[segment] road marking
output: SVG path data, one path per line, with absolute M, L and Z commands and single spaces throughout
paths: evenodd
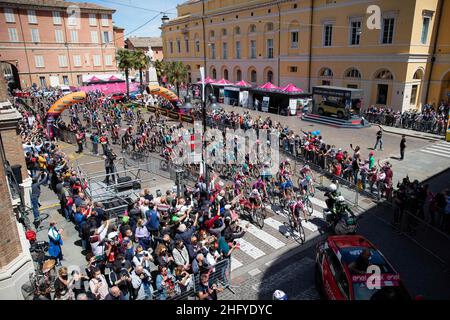
M 316 232 L 318 229 L 318 227 L 314 224 L 308 221 L 308 222 L 304 220 L 302 220 L 302 222 L 301 222 L 303 227 L 313 232 Z
M 275 237 L 264 231 L 256 227 L 252 224 L 250 224 L 248 230 L 249 233 L 266 243 L 275 249 L 278 249 L 286 245 L 284 243 Z
M 41 206 L 39 209 L 39 211 L 42 211 L 56 207 L 60 205 L 59 203 L 56 203 L 48 205 L 44 206 Z
M 257 268 L 254 269 L 248 272 L 249 275 L 253 277 L 260 273 L 262 273 L 260 272 L 262 271 Z
M 327 208 L 326 202 L 321 200 L 314 197 L 310 197 L 309 200 L 314 204 L 318 206 L 323 208 Z
M 321 219 L 325 219 L 324 218 L 323 212 L 317 211 L 318 210 L 313 210 L 313 212 L 311 216 L 316 217 Z
M 272 218 L 266 218 L 264 223 L 271 227 L 277 230 L 278 231 L 283 232 L 280 230 L 284 228 L 279 229 L 281 228 L 279 227 L 284 227 L 285 230 L 286 228 L 286 226 L 282 223 Z
M 450 158 L 450 155 L 446 155 L 441 153 L 425 150 L 421 150 L 419 151 L 435 155 L 444 157 L 449 158 Z
M 450 149 L 445 147 L 437 146 L 431 146 L 433 147 L 428 147 L 424 149 L 429 150 L 440 152 L 446 153 L 450 154 Z
M 256 260 L 257 259 L 265 255 L 265 253 L 261 250 L 256 247 L 247 241 L 241 238 L 236 241 L 240 244 L 240 250 L 251 257 Z
M 231 260 L 231 269 L 232 271 L 242 266 L 243 264 L 235 258 L 232 255 Z

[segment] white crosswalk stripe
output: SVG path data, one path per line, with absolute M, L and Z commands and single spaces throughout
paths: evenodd
M 421 152 L 438 156 L 448 158 L 450 158 L 450 143 L 446 142 L 438 142 L 440 143 L 433 144 L 420 150 Z
M 322 208 L 327 208 L 327 206 L 325 202 L 325 201 L 319 199 L 314 197 L 311 197 L 309 198 L 312 203 Z
M 284 243 L 268 233 L 256 227 L 252 224 L 250 224 L 248 230 L 249 233 L 266 243 L 275 249 L 278 249 L 286 245 Z
M 276 210 L 275 214 L 283 221 L 279 221 L 271 217 L 265 219 L 265 226 L 275 230 L 282 235 L 289 234 L 289 236 L 296 236 L 288 225 L 288 214 L 287 210 L 279 209 L 281 210 Z M 247 233 L 260 240 L 272 248 L 276 250 L 286 246 L 286 243 L 285 243 L 273 235 L 264 230 L 260 229 L 254 225 L 250 223 Z M 248 242 L 251 240 L 241 238 L 236 241 L 240 244 L 240 251 L 249 256 L 255 260 L 267 255 L 264 251 L 258 248 L 256 244 Z M 309 198 L 315 207 L 311 216 L 316 218 L 323 219 L 322 208 L 326 208 L 326 204 L 324 201 L 314 197 Z M 235 270 L 243 266 L 245 263 L 241 261 L 234 255 L 231 259 L 231 270 Z M 310 221 L 307 222 L 302 220 L 302 226 L 310 232 L 316 232 L 319 227 Z
M 265 255 L 265 253 L 261 250 L 256 247 L 255 246 L 244 239 L 242 238 L 236 240 L 240 245 L 240 250 L 251 257 L 256 260 L 257 259 Z
M 231 259 L 231 271 L 232 271 L 242 266 L 243 264 L 238 260 L 232 256 Z

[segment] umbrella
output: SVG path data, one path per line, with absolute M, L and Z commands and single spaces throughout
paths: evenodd
M 270 90 L 274 90 L 281 89 L 270 82 L 268 82 L 263 85 L 258 87 L 258 88 L 263 89 Z
M 251 85 L 243 80 L 240 81 L 236 83 L 235 82 L 235 86 L 244 87 L 251 87 Z
M 303 92 L 303 90 L 302 89 L 295 86 L 294 84 L 290 83 L 289 84 L 282 88 L 281 89 L 281 90 L 289 93 L 298 92 Z
M 122 80 L 118 78 L 117 77 L 113 75 L 107 79 L 110 81 L 113 81 Z

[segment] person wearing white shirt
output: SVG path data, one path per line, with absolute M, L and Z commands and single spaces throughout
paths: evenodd
M 104 254 L 105 246 L 103 242 L 103 241 L 107 234 L 109 226 L 109 220 L 107 220 L 103 222 L 103 223 L 96 231 L 93 237 L 95 237 L 94 240 L 96 242 L 91 242 L 91 246 L 92 252 L 95 256 L 100 256 Z

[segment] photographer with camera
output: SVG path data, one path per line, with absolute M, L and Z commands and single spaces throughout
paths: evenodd
M 153 296 L 153 288 L 151 283 L 152 279 L 150 272 L 141 265 L 139 265 L 135 267 L 135 270 L 131 274 L 131 282 L 133 290 L 133 294 L 134 300 L 152 300 Z
M 115 172 L 116 172 L 115 167 L 114 161 L 118 158 L 117 157 L 116 155 L 108 145 L 106 145 L 105 150 L 105 155 L 103 156 L 105 160 L 105 165 L 106 177 L 104 181 L 108 186 L 109 182 L 109 178 L 111 174 L 112 175 L 112 179 L 114 183 L 117 183 L 117 178 Z
M 112 267 L 112 270 L 109 275 L 109 278 L 111 286 L 117 286 L 121 291 L 125 299 L 126 300 L 130 300 L 131 278 L 129 272 L 124 268 L 123 267 L 121 262 L 119 261 L 115 261 Z
M 153 262 L 154 260 L 150 253 L 148 251 L 144 250 L 142 246 L 138 245 L 136 248 L 136 252 L 132 260 L 132 262 L 135 268 L 136 267 L 141 266 L 148 271 L 150 271 L 150 262 Z

